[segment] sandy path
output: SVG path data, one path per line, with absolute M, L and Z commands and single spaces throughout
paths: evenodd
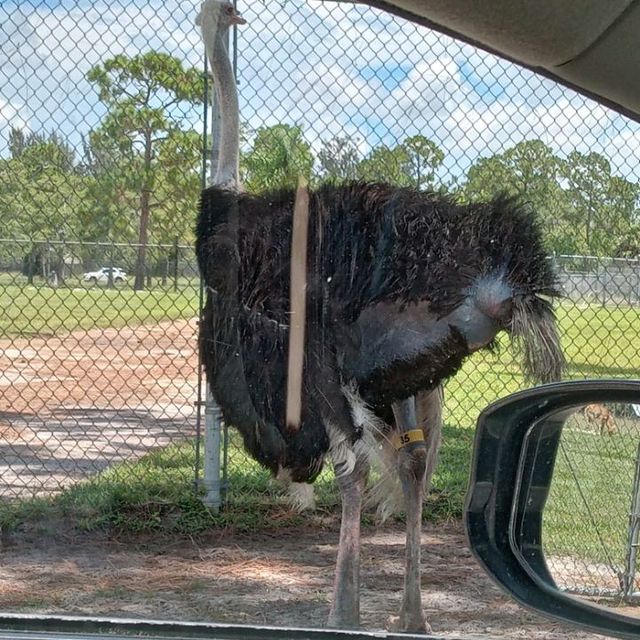
M 114 462 L 141 456 L 154 448 L 193 434 L 197 388 L 196 320 L 191 319 L 134 327 L 99 329 L 73 332 L 64 336 L 0 340 L 0 496 L 12 497 L 47 493 L 61 488 L 99 471 Z

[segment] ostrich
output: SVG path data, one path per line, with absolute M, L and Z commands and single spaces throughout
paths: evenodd
M 558 295 L 554 273 L 545 255 L 535 214 L 512 198 L 500 197 L 486 203 L 462 205 L 450 198 L 385 184 L 357 182 L 323 186 L 308 193 L 307 271 L 302 409 L 299 425 L 286 424 L 288 342 L 290 333 L 290 287 L 294 191 L 286 189 L 258 195 L 244 193 L 238 180 L 239 120 L 235 82 L 224 43 L 227 28 L 245 22 L 226 0 L 205 0 L 198 16 L 220 106 L 222 131 L 215 184 L 202 192 L 196 234 L 196 252 L 207 295 L 200 328 L 200 347 L 208 381 L 226 422 L 240 430 L 247 452 L 277 476 L 288 480 L 293 495 L 303 506 L 312 504 L 311 484 L 328 458 L 333 465 L 343 505 L 329 626 L 351 628 L 359 626 L 359 560 L 362 499 L 372 495 L 383 517 L 403 503 L 406 514 L 405 576 L 400 614 L 389 625 L 399 631 L 426 632 L 429 628 L 422 610 L 420 587 L 421 520 L 423 499 L 435 467 L 439 447 L 443 381 L 456 373 L 470 353 L 494 346 L 498 332 L 506 331 L 529 379 L 544 381 L 558 379 L 564 364 L 550 299 Z M 371 464 L 381 464 L 381 482 L 368 491 L 367 477 Z

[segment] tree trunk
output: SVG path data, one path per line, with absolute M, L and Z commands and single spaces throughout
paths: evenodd
M 150 212 L 149 205 L 150 194 L 149 190 L 145 188 L 142 192 L 140 198 L 140 220 L 138 240 L 138 247 L 135 272 L 134 290 L 139 291 L 145 289 L 146 261 L 147 244 L 149 217 Z
M 138 240 L 138 247 L 135 271 L 134 290 L 139 291 L 145 289 L 146 258 L 148 235 L 148 230 L 150 214 L 150 199 L 151 191 L 149 182 L 152 152 L 151 131 L 146 129 L 145 133 L 144 170 L 145 179 L 142 188 L 140 198 L 140 218 Z

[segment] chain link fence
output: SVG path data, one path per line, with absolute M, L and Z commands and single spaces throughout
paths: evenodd
M 0 494 L 4 504 L 20 498 L 56 493 L 82 480 L 108 477 L 129 482 L 152 472 L 133 461 L 154 457 L 153 473 L 189 487 L 198 471 L 199 375 L 196 340 L 200 295 L 192 247 L 198 195 L 210 167 L 203 48 L 193 23 L 197 3 L 121 0 L 89 7 L 73 0 L 43 1 L 1 3 L 0 14 L 0 303 Z M 248 191 L 295 184 L 302 173 L 312 182 L 359 178 L 451 193 L 464 200 L 482 199 L 504 190 L 521 194 L 539 210 L 567 297 L 557 310 L 571 377 L 637 377 L 640 366 L 640 290 L 639 125 L 571 91 L 470 46 L 365 6 L 331 2 L 271 2 L 239 6 L 249 24 L 236 31 L 232 44 L 240 97 L 242 130 L 241 174 Z M 462 497 L 472 430 L 479 411 L 493 400 L 525 385 L 507 350 L 475 355 L 447 386 L 443 459 L 434 487 L 437 495 Z M 267 491 L 265 475 L 246 459 L 232 432 L 224 453 L 229 500 Z M 575 457 L 614 457 L 633 469 L 636 448 L 626 445 L 610 456 L 605 449 L 638 435 L 630 428 L 624 434 L 592 434 L 597 452 L 576 443 Z M 626 528 L 629 511 L 610 512 L 611 497 L 590 507 Z M 571 543 L 578 507 L 566 508 L 564 536 Z M 629 478 L 625 476 L 622 506 L 631 504 Z M 591 588 L 599 589 L 598 575 L 590 573 Z M 464 442 L 462 456 L 450 447 Z
M 603 306 L 638 306 L 640 302 L 640 259 L 610 258 L 601 258 L 590 256 L 559 256 L 556 260 L 557 269 L 563 291 L 567 298 L 576 302 L 599 303 Z
M 196 409 L 193 397 L 198 385 L 196 343 L 199 284 L 193 246 L 174 244 L 146 244 L 147 264 L 143 289 L 136 292 L 132 275 L 139 247 L 132 243 L 0 239 L 0 291 L 4 309 L 0 323 L 0 432 L 2 437 L 0 471 L 2 499 L 49 495 L 111 467 L 113 480 L 119 477 L 118 463 L 142 457 L 154 449 L 194 436 Z
M 543 524 L 543 543 L 550 570 L 557 584 L 567 590 L 581 595 L 613 602 L 637 605 L 640 593 L 637 571 L 637 552 L 640 529 L 640 405 L 591 404 L 574 414 L 564 426 Z

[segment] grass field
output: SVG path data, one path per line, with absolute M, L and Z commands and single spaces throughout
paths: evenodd
M 0 283 L 0 338 L 23 337 L 59 334 L 81 329 L 116 327 L 193 317 L 198 314 L 199 291 L 197 281 L 184 281 L 176 292 L 158 287 L 147 291 L 135 291 L 130 288 L 109 289 L 101 286 L 68 288 L 64 287 L 56 289 L 42 286 L 22 286 Z
M 303 517 L 287 510 L 279 491 L 266 472 L 248 460 L 235 440 L 230 450 L 229 505 L 221 514 L 211 515 L 193 494 L 194 447 L 192 442 L 152 453 L 136 463 L 121 464 L 50 499 L 0 504 L 0 526 L 16 526 L 19 522 L 41 520 L 47 514 L 63 517 L 84 529 L 109 527 L 128 532 L 158 530 L 193 534 L 214 526 L 254 529 L 293 524 Z M 619 549 L 626 532 L 629 492 L 615 499 L 606 478 L 614 474 L 627 479 L 633 469 L 637 436 L 613 436 L 608 444 L 616 443 L 615 452 L 602 446 L 608 439 L 578 432 L 562 448 L 582 457 L 574 466 L 579 470 L 579 484 L 575 479 L 575 469 L 559 460 L 557 482 L 549 510 L 548 533 L 554 553 L 580 553 L 600 562 L 603 546 Z M 198 287 L 188 285 L 175 292 L 159 289 L 136 293 L 130 289 L 20 287 L 0 282 L 0 335 L 7 337 L 58 333 L 79 329 L 146 323 L 197 315 Z M 478 414 L 489 402 L 526 386 L 503 336 L 498 354 L 477 354 L 467 361 L 457 376 L 447 384 L 444 440 L 440 462 L 429 501 L 428 518 L 458 518 L 461 514 L 473 437 L 473 430 Z M 639 377 L 640 371 L 640 309 L 627 307 L 615 308 L 564 303 L 557 309 L 560 329 L 568 364 L 568 378 Z M 329 471 L 323 473 L 315 485 L 320 511 L 335 513 L 338 500 Z M 576 520 L 588 518 L 578 508 L 577 487 L 587 488 L 592 498 L 589 525 L 577 535 Z
M 571 556 L 610 566 L 622 567 L 624 561 L 628 537 L 629 515 L 631 511 L 634 474 L 640 436 L 640 419 L 635 417 L 616 417 L 617 433 L 600 435 L 582 414 L 575 414 L 564 426 L 543 524 L 545 552 L 553 556 Z
M 558 306 L 557 314 L 562 343 L 568 364 L 566 379 L 607 378 L 613 377 L 634 378 L 640 377 L 640 308 L 624 307 L 615 308 L 598 306 L 577 305 L 566 302 Z M 449 423 L 467 428 L 474 428 L 479 413 L 490 402 L 526 387 L 518 366 L 509 353 L 508 338 L 503 334 L 500 339 L 499 354 L 495 355 L 480 352 L 469 358 L 459 373 L 447 383 L 445 420 Z
M 260 466 L 243 453 L 239 436 L 231 431 L 229 455 L 228 504 L 219 514 L 213 514 L 204 507 L 194 491 L 195 441 L 189 441 L 167 447 L 149 454 L 136 462 L 119 464 L 54 496 L 16 501 L 0 501 L 0 529 L 11 530 L 26 524 L 45 530 L 53 523 L 64 521 L 80 530 L 105 530 L 126 535 L 139 533 L 162 532 L 168 534 L 196 535 L 214 527 L 226 527 L 246 531 L 287 527 L 305 522 L 311 516 L 291 511 L 280 485 Z M 425 517 L 430 520 L 459 518 L 466 482 L 466 467 L 470 453 L 473 434 L 470 430 L 445 427 L 441 464 L 434 480 L 434 488 Z M 319 516 L 339 513 L 339 497 L 334 484 L 332 472 L 326 467 L 314 484 Z M 365 513 L 365 520 L 373 521 L 373 511 Z

